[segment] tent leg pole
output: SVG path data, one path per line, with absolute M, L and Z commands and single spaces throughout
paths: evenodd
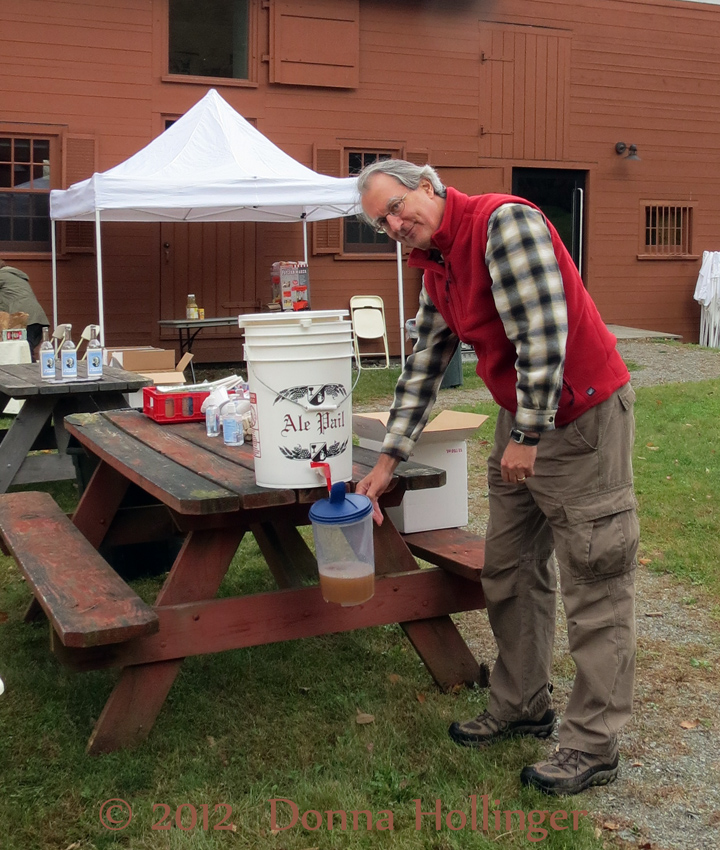
M 403 279 L 402 256 L 402 250 L 400 242 L 396 242 L 397 267 L 398 287 L 400 334 L 401 364 L 401 368 L 404 368 L 405 362 L 405 329 L 404 306 L 404 292 Z
M 103 280 L 102 257 L 101 240 L 100 211 L 96 209 L 95 214 L 96 259 L 97 267 L 98 289 L 98 306 L 100 334 L 100 341 L 102 346 L 105 346 L 104 304 L 103 287 Z
M 51 240 L 52 262 L 52 277 L 53 299 L 53 330 L 57 327 L 58 323 L 57 287 L 57 257 L 56 234 L 56 221 L 51 219 Z

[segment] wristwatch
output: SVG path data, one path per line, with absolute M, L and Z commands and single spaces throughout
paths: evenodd
M 517 443 L 533 447 L 538 445 L 540 441 L 540 436 L 531 436 L 517 429 L 513 428 L 510 432 L 511 439 Z

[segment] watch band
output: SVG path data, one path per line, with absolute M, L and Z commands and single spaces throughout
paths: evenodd
M 538 445 L 540 441 L 540 436 L 530 436 L 520 430 L 513 428 L 510 432 L 511 439 L 517 443 L 533 447 Z

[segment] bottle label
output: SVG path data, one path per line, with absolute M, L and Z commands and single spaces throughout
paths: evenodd
M 41 364 L 41 378 L 44 380 L 55 380 L 55 358 L 54 351 L 51 350 L 46 352 L 45 351 L 41 352 L 40 360 Z
M 197 307 L 186 307 L 186 318 L 189 320 L 197 320 L 199 317 L 199 312 Z
M 228 445 L 236 445 L 239 443 L 238 432 L 238 424 L 236 419 L 228 417 L 223 419 L 223 435 L 224 443 Z
M 87 356 L 87 373 L 88 377 L 102 377 L 103 371 L 102 351 L 98 349 L 99 350 L 91 350 Z
M 77 354 L 76 350 L 60 350 L 61 362 L 61 373 L 63 378 L 77 378 Z

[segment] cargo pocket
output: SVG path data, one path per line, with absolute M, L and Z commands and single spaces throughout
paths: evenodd
M 570 569 L 578 582 L 587 582 L 614 577 L 627 572 L 634 566 L 639 539 L 639 525 L 636 510 L 637 505 L 632 486 L 625 485 L 609 491 L 574 499 L 563 504 L 567 524 L 566 531 L 567 537 L 558 547 L 561 557 L 563 548 Z

